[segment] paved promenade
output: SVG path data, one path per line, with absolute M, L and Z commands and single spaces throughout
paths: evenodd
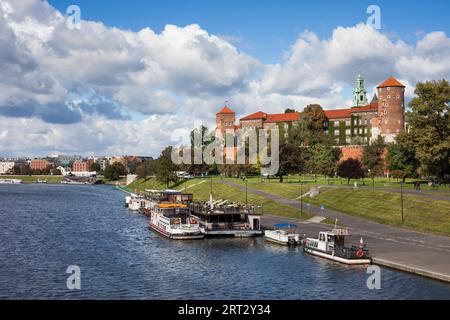
M 373 263 L 418 274 L 445 281 L 450 282 L 450 237 L 428 234 L 407 229 L 397 228 L 380 224 L 375 222 L 328 209 L 322 210 L 317 207 L 311 206 L 309 210 L 313 214 L 333 219 L 337 219 L 347 226 L 352 235 L 351 241 L 357 244 L 362 236 L 373 257 Z M 269 226 L 282 221 L 296 223 L 299 227 L 299 233 L 312 237 L 317 237 L 319 231 L 331 229 L 329 225 L 268 215 L 264 215 L 262 222 L 263 225 Z M 248 192 L 270 199 L 277 202 L 293 206 L 300 209 L 300 202 L 264 192 L 253 188 L 248 187 Z M 223 179 L 222 183 L 245 191 L 246 187 Z

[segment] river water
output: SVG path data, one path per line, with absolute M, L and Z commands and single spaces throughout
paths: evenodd
M 277 299 L 450 299 L 450 285 L 421 277 L 381 267 L 381 290 L 368 290 L 366 283 L 369 276 L 364 267 L 349 267 L 304 254 L 300 248 L 291 249 L 265 243 L 264 238 L 242 239 L 211 239 L 192 241 L 178 241 L 166 239 L 148 229 L 146 217 L 129 211 L 124 206 L 124 194 L 111 186 L 36 185 L 1 185 L 0 193 L 0 299 L 24 298 L 28 299 Z M 69 265 L 79 266 L 81 273 L 81 290 L 69 290 L 65 282 L 69 276 L 66 272 Z

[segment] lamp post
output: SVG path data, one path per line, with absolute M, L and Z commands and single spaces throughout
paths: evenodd
M 303 212 L 303 186 L 302 182 L 300 183 L 301 189 L 301 194 L 300 198 L 301 202 L 301 214 L 300 214 L 302 218 Z
M 401 182 L 401 211 L 402 225 L 404 222 L 404 216 L 403 201 L 403 182 Z
M 248 205 L 248 182 L 247 178 L 245 178 L 246 186 L 246 205 Z

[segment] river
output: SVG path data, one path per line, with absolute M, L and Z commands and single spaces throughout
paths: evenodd
M 369 275 L 364 267 L 349 267 L 304 254 L 300 248 L 290 249 L 266 243 L 263 238 L 241 239 L 226 238 L 191 241 L 178 241 L 166 239 L 148 229 L 146 216 L 130 212 L 124 206 L 124 193 L 110 186 L 44 185 L 0 185 L 0 299 L 233 299 L 450 299 L 450 285 L 418 276 L 381 267 L 381 290 L 368 290 L 366 282 Z M 80 266 L 81 275 L 81 290 L 69 290 L 65 282 L 70 275 L 65 272 L 70 265 Z

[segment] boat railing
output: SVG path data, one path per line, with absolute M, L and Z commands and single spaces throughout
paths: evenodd
M 369 258 L 369 252 L 365 244 L 363 248 L 355 247 L 357 246 L 347 247 L 336 245 L 334 247 L 334 255 L 342 258 L 349 259 L 354 259 Z M 358 250 L 362 250 L 364 254 L 362 256 L 358 256 L 357 254 Z
M 259 215 L 263 214 L 262 206 L 245 205 L 231 204 L 233 205 L 214 206 L 213 204 L 212 208 L 208 203 L 195 203 L 190 205 L 190 209 L 194 214 L 198 213 L 207 215 L 210 214 L 242 214 Z

